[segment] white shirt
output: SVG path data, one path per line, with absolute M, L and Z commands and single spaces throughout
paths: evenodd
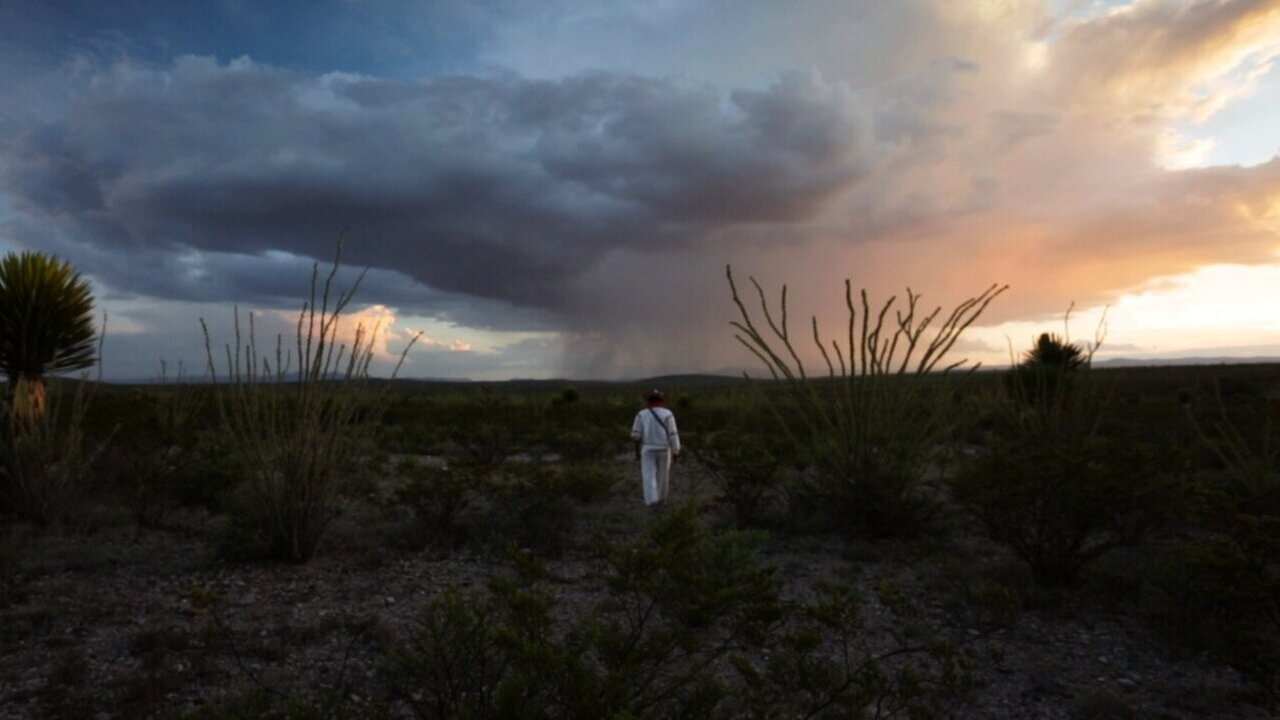
M 644 408 L 636 414 L 631 433 L 633 440 L 640 441 L 645 448 L 669 448 L 676 454 L 680 453 L 681 447 L 674 415 L 670 410 L 662 407 Z

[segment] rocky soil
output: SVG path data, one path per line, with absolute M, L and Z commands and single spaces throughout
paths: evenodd
M 210 544 L 218 520 L 198 515 L 179 515 L 167 529 L 138 531 L 123 525 L 91 532 L 55 533 L 10 526 L 0 541 L 0 718 L 171 718 L 252 694 L 328 697 L 358 718 L 370 691 L 381 651 L 408 631 L 420 609 L 446 586 L 481 587 L 500 559 L 475 550 L 445 554 L 397 548 L 371 511 L 346 517 L 319 558 L 304 566 L 224 562 Z M 822 576 L 851 579 L 870 594 L 888 580 L 978 649 L 977 687 L 945 713 L 954 718 L 1265 718 L 1271 715 L 1251 702 L 1248 683 L 1227 667 L 1180 650 L 1139 621 L 1110 611 L 1083 592 L 1034 608 L 1005 606 L 972 589 L 1008 558 L 975 540 L 971 547 L 907 546 L 889 543 L 850 545 L 834 540 L 806 538 L 771 540 L 766 555 L 792 593 L 802 593 Z M 590 579 L 591 562 L 585 552 L 571 552 L 550 564 L 560 592 L 586 599 L 599 590 Z M 644 511 L 622 497 L 591 521 L 597 527 L 622 528 L 643 522 Z M 889 632 L 870 604 L 872 632 Z

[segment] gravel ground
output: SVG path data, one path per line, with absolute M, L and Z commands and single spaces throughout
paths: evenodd
M 339 697 L 358 718 L 382 650 L 408 630 L 419 610 L 446 586 L 481 587 L 497 561 L 490 555 L 461 552 L 445 555 L 391 548 L 365 518 L 351 517 L 338 527 L 328 549 L 306 566 L 230 563 L 216 559 L 208 541 L 217 524 L 205 517 L 183 517 L 173 529 L 144 531 L 120 528 L 89 534 L 49 534 L 11 527 L 0 541 L 0 718 L 178 718 L 206 703 L 241 697 L 247 692 Z M 885 543 L 850 546 L 834 540 L 808 538 L 772 540 L 766 554 L 792 595 L 805 593 L 819 577 L 851 578 L 870 595 L 887 580 L 923 607 L 929 616 L 981 650 L 976 689 L 945 712 L 954 718 L 1267 718 L 1269 713 L 1248 703 L 1248 684 L 1233 671 L 1206 658 L 1180 654 L 1139 621 L 1097 609 L 1085 598 L 1075 598 L 1052 609 L 1012 611 L 1001 618 L 963 598 L 938 551 Z M 590 559 L 572 552 L 551 564 L 559 592 L 587 603 L 600 588 L 590 578 Z M 598 521 L 616 526 L 640 520 L 642 511 L 624 506 Z M 871 602 L 869 632 L 890 634 L 889 619 Z M 998 552 L 980 545 L 949 551 L 970 560 Z

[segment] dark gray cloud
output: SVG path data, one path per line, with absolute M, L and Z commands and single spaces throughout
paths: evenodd
M 866 121 L 854 99 L 807 76 L 787 76 L 764 90 L 717 91 L 671 81 L 597 72 L 549 82 L 510 75 L 435 78 L 411 84 L 339 74 L 316 76 L 239 61 L 224 64 L 187 56 L 162 69 L 120 63 L 81 78 L 61 116 L 25 126 L 0 150 L 3 190 L 9 202 L 8 232 L 25 244 L 52 247 L 71 257 L 116 292 L 192 300 L 241 300 L 297 296 L 279 283 L 286 257 L 328 259 L 338 229 L 349 228 L 348 260 L 384 273 L 363 298 L 413 312 L 458 317 L 465 297 L 486 301 L 497 315 L 485 322 L 471 305 L 468 319 L 484 326 L 521 325 L 506 316 L 530 308 L 527 318 L 573 317 L 578 278 L 618 248 L 675 249 L 690 248 L 721 227 L 801 220 L 869 170 Z
M 1275 56 L 1279 0 L 1154 0 L 1057 16 L 1051 3 L 957 3 L 940 0 L 819 0 L 799 9 L 766 0 L 546 2 L 483 1 L 406 5 L 391 15 L 362 2 L 351 7 L 406 29 L 407 46 L 330 58 L 319 47 L 259 55 L 247 29 L 214 46 L 176 40 L 162 53 L 142 39 L 96 34 L 75 57 L 49 59 L 45 34 L 1 49 L 0 96 L 0 247 L 53 248 L 89 272 L 117 305 L 201 303 L 296 309 L 313 261 L 327 261 L 339 228 L 348 227 L 348 264 L 372 267 L 359 300 L 387 305 L 409 325 L 426 315 L 472 328 L 561 331 L 560 353 L 528 346 L 484 355 L 494 372 L 530 357 L 571 375 L 628 376 L 743 363 L 731 341 L 724 263 L 773 287 L 790 282 L 792 309 L 838 323 L 844 277 L 884 297 L 908 284 L 943 302 L 1000 281 L 1015 285 L 984 320 L 1052 317 L 1074 299 L 1082 308 L 1206 264 L 1273 262 L 1280 163 L 1192 170 L 1196 147 L 1178 151 L 1179 133 L 1250 90 Z M 411 48 L 423 23 L 471 38 L 457 65 L 390 70 Z M 447 325 L 431 325 L 442 343 L 428 354 L 444 365 L 480 361 L 480 353 L 445 353 Z M 137 315 L 132 336 L 140 350 L 162 321 Z M 175 55 L 250 52 L 267 63 Z M 291 44 L 270 22 L 263 36 Z M 331 66 L 366 74 L 319 74 Z

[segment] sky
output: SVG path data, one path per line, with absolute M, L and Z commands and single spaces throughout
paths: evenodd
M 342 333 L 362 322 L 379 328 L 376 370 L 387 373 L 410 336 L 424 334 L 401 371 L 405 376 L 486 379 L 545 377 L 621 379 L 701 371 L 763 371 L 734 340 L 725 266 L 776 294 L 785 283 L 794 324 L 842 328 L 845 278 L 879 300 L 918 291 L 924 304 L 950 307 L 995 283 L 1010 285 L 956 347 L 954 359 L 1006 364 L 1045 330 L 1088 342 L 1106 330 L 1098 357 L 1280 356 L 1280 0 L 797 0 L 484 0 L 72 1 L 0 1 L 0 249 L 55 252 L 85 273 L 107 318 L 102 370 L 108 379 L 154 377 L 162 362 L 198 375 L 205 366 L 204 318 L 214 349 L 232 340 L 234 312 L 251 313 L 264 342 L 291 334 L 315 265 L 328 265 L 342 237 L 344 287 L 366 269 Z

